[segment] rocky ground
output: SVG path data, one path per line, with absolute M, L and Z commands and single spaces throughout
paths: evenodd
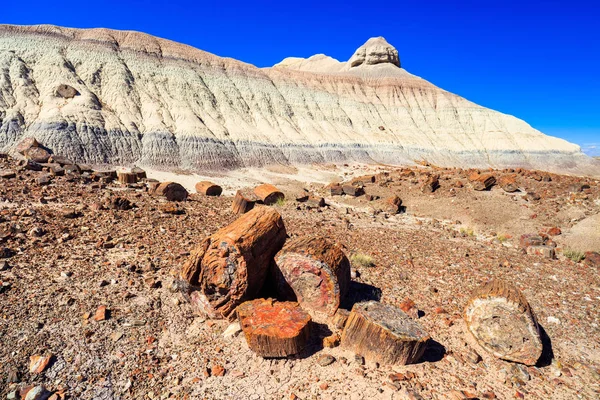
M 369 255 L 374 263 L 353 264 L 354 280 L 346 307 L 359 300 L 373 298 L 403 307 L 414 302 L 412 314 L 433 338 L 423 359 L 415 365 L 391 366 L 370 364 L 341 347 L 324 348 L 320 339 L 331 332 L 322 325 L 305 352 L 291 359 L 263 359 L 251 353 L 242 335 L 226 331 L 230 322 L 195 316 L 175 278 L 194 245 L 219 228 L 235 220 L 229 196 L 213 198 L 192 194 L 188 200 L 168 208 L 166 200 L 148 195 L 145 184 L 122 185 L 95 181 L 90 173 L 72 173 L 40 179 L 44 173 L 23 169 L 11 158 L 0 159 L 0 170 L 13 170 L 15 176 L 0 179 L 0 398 L 17 398 L 24 388 L 42 384 L 54 398 L 93 399 L 317 399 L 415 399 L 516 398 L 549 399 L 598 398 L 600 394 L 599 266 L 566 258 L 562 237 L 600 212 L 600 184 L 593 179 L 540 174 L 524 170 L 517 174 L 522 191 L 511 195 L 496 186 L 490 191 L 476 192 L 470 188 L 467 171 L 413 168 L 414 172 L 390 168 L 373 183 L 365 183 L 366 194 L 385 198 L 395 193 L 404 200 L 405 212 L 396 216 L 380 211 L 382 201 L 329 195 L 324 185 L 314 185 L 315 194 L 325 195 L 329 207 L 310 208 L 288 195 L 286 201 L 274 206 L 282 215 L 289 235 L 323 235 L 343 245 L 348 254 Z M 547 335 L 544 354 L 536 367 L 528 367 L 496 359 L 484 351 L 466 334 L 462 313 L 471 291 L 492 278 L 502 278 L 518 286 L 529 301 Z M 553 227 L 564 233 L 545 238 L 556 251 L 556 259 L 525 254 L 519 245 L 520 234 L 548 234 Z M 432 193 L 422 193 L 421 186 L 431 172 L 440 174 L 440 188 Z M 581 251 L 595 251 L 595 226 L 586 231 L 590 241 Z M 31 357 L 41 356 L 41 364 L 32 372 Z M 179 214 L 164 212 L 179 209 Z

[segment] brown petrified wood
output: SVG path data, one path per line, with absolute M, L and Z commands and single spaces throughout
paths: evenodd
M 336 195 L 340 196 L 344 193 L 343 190 L 342 185 L 341 185 L 338 183 L 333 183 L 329 185 L 330 193 L 332 196 L 336 196 Z
M 129 184 L 136 183 L 137 181 L 137 175 L 134 173 L 130 172 L 118 171 L 117 176 L 119 183 L 124 184 Z
M 498 181 L 499 186 L 505 191 L 511 193 L 516 192 L 518 189 L 518 185 L 516 181 L 516 175 L 512 174 L 510 175 L 504 175 L 499 178 Z
M 422 186 L 421 189 L 423 193 L 432 193 L 440 187 L 439 180 L 439 175 L 429 175 L 427 179 Z
M 15 150 L 19 153 L 23 155 L 24 155 L 27 150 L 31 148 L 36 148 L 41 146 L 39 142 L 33 137 L 28 137 L 20 141 L 16 146 Z
M 369 360 L 385 364 L 396 364 L 403 365 L 416 362 L 423 354 L 430 336 L 418 323 L 413 320 L 397 307 L 372 301 L 355 304 L 351 311 L 342 334 L 342 345 Z
M 131 173 L 132 173 L 136 175 L 138 181 L 142 180 L 147 178 L 147 174 L 146 171 L 138 167 L 135 167 L 131 169 Z
M 539 327 L 534 314 L 526 299 L 517 288 L 502 281 L 491 281 L 475 291 L 466 305 L 464 316 L 468 331 L 483 348 L 498 358 L 534 366 L 542 352 L 542 344 L 540 336 Z
M 285 357 L 301 352 L 307 342 L 310 335 L 311 321 L 310 315 L 301 308 L 297 302 L 281 302 L 271 299 L 257 299 L 252 301 L 248 301 L 237 307 L 236 313 L 250 349 L 262 357 Z
M 262 287 L 270 265 L 275 254 L 282 248 L 287 236 L 282 218 L 276 210 L 268 207 L 256 207 L 229 225 L 221 229 L 200 243 L 191 253 L 181 272 L 181 277 L 192 285 L 195 289 L 191 296 L 193 302 L 199 312 L 213 318 L 228 318 L 239 304 L 254 297 Z
M 274 279 L 277 292 L 282 299 L 297 301 L 305 309 L 311 312 L 316 319 L 333 316 L 338 308 L 341 301 L 347 293 L 350 285 L 350 264 L 340 246 L 322 237 L 300 237 L 287 242 L 283 249 L 277 254 L 273 268 Z
M 491 174 L 480 174 L 476 172 L 469 175 L 469 180 L 474 190 L 479 191 L 489 190 L 492 186 L 496 184 L 496 178 Z
M 384 210 L 392 214 L 398 214 L 401 210 L 402 204 L 402 200 L 397 196 L 392 196 L 394 197 L 387 198 L 384 203 Z
M 343 184 L 342 187 L 343 193 L 349 196 L 356 197 L 360 196 L 360 195 L 364 194 L 364 190 L 363 187 L 357 185 L 349 184 Z
M 209 181 L 201 181 L 197 183 L 196 182 L 195 188 L 198 194 L 199 193 L 208 196 L 220 196 L 222 192 L 222 188 L 220 186 L 213 183 Z
M 248 212 L 254 208 L 256 201 L 245 194 L 242 191 L 238 190 L 233 200 L 232 207 L 232 211 L 236 214 L 240 215 Z
M 276 187 L 272 185 L 268 184 L 263 184 L 258 186 L 254 189 L 254 193 L 261 199 L 263 203 L 267 205 L 271 205 L 285 198 L 284 194 Z
M 187 191 L 181 184 L 173 182 L 163 182 L 158 185 L 154 191 L 154 194 L 158 196 L 163 196 L 169 201 L 183 201 L 187 199 L 188 195 Z

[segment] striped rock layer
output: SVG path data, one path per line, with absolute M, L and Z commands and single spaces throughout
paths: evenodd
M 192 47 L 137 32 L 102 29 L 72 29 L 46 25 L 26 26 L 0 25 L 0 151 L 12 151 L 20 139 L 33 136 L 56 153 L 90 164 L 134 164 L 158 167 L 201 170 L 230 169 L 279 163 L 296 164 L 358 162 L 402 165 L 425 160 L 439 166 L 484 167 L 520 167 L 595 175 L 600 169 L 600 163 L 584 155 L 578 146 L 543 134 L 517 118 L 482 107 L 441 89 L 401 68 L 398 52 L 382 38 L 372 38 L 353 54 L 350 62 L 339 62 L 322 54 L 306 59 L 290 58 L 271 68 L 262 69 L 233 59 L 219 57 Z

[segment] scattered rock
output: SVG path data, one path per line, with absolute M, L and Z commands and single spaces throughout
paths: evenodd
M 584 261 L 585 265 L 592 267 L 599 268 L 600 268 L 600 253 L 596 252 L 586 252 Z
M 3 169 L 0 169 L 0 179 L 11 179 L 16 177 L 16 175 L 15 171 Z
M 103 321 L 107 319 L 107 307 L 104 305 L 102 305 L 98 307 L 95 313 L 94 318 L 95 321 Z
M 22 155 L 29 149 L 34 148 L 40 147 L 40 143 L 33 137 L 27 137 L 20 141 L 15 148 L 16 151 Z
M 440 186 L 439 179 L 439 175 L 430 175 L 421 187 L 422 192 L 425 193 L 434 193 Z
M 48 366 L 53 355 L 44 355 L 46 356 L 39 355 L 35 355 L 30 357 L 30 361 L 29 370 L 31 373 L 38 374 L 44 371 Z
M 484 174 L 474 173 L 469 176 L 469 180 L 474 190 L 481 191 L 490 190 L 492 186 L 496 185 L 496 178 L 491 174 Z
M 335 362 L 335 358 L 333 356 L 326 354 L 322 354 L 324 355 L 319 356 L 317 360 L 318 365 L 322 366 L 323 367 L 328 366 L 334 363 Z
M 41 147 L 32 147 L 26 150 L 25 150 L 23 154 L 26 159 L 33 161 L 37 163 L 42 164 L 47 163 L 51 155 L 47 150 Z

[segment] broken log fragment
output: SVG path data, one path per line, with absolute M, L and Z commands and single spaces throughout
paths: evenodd
M 384 210 L 390 213 L 391 214 L 399 214 L 402 208 L 402 201 L 398 196 L 394 196 L 387 199 L 386 200 L 384 204 Z
M 322 197 L 317 197 L 309 196 L 307 200 L 306 199 L 306 204 L 308 207 L 317 208 L 324 207 L 326 204 L 325 199 Z
M 341 196 L 344 192 L 342 186 L 338 183 L 334 183 L 329 185 L 330 193 L 333 196 Z
M 261 199 L 264 204 L 268 205 L 272 205 L 285 198 L 284 194 L 276 187 L 272 185 L 268 184 L 263 184 L 258 186 L 254 189 L 254 193 Z
M 479 191 L 483 191 L 491 189 L 492 186 L 496 184 L 496 178 L 491 174 L 480 174 L 476 172 L 469 176 L 469 180 L 474 190 Z
M 124 184 L 132 184 L 137 182 L 137 176 L 135 173 L 122 171 L 117 171 L 117 176 L 119 183 Z
M 33 137 L 27 137 L 20 141 L 17 145 L 15 149 L 18 153 L 24 155 L 27 150 L 31 148 L 36 148 L 41 146 L 39 142 Z
M 256 207 L 233 222 L 202 241 L 191 253 L 190 257 L 183 267 L 180 276 L 197 290 L 191 296 L 200 313 L 213 318 L 228 318 L 239 304 L 254 297 L 262 287 L 273 258 L 278 251 L 282 248 L 287 236 L 281 215 L 274 209 L 269 207 Z
M 517 288 L 502 281 L 491 281 L 475 291 L 466 305 L 464 316 L 468 331 L 483 348 L 498 358 L 528 365 L 535 365 L 542 352 L 542 344 L 540 336 L 539 327 L 534 314 L 526 299 Z
M 135 174 L 137 178 L 138 182 L 139 181 L 143 179 L 146 179 L 147 177 L 146 171 L 138 167 L 135 167 L 131 169 L 131 173 Z
M 372 301 L 355 304 L 351 311 L 342 334 L 342 345 L 358 354 L 362 355 L 365 359 L 384 364 L 404 365 L 416 362 L 423 354 L 430 336 L 421 326 L 397 307 Z
M 516 181 L 516 175 L 504 175 L 499 178 L 498 181 L 499 186 L 506 192 L 511 193 L 518 191 L 518 185 Z
M 297 238 L 289 241 L 277 255 L 273 267 L 273 272 L 276 289 L 278 294 L 282 299 L 296 301 L 306 310 L 312 313 L 314 318 L 321 320 L 334 315 L 339 306 L 341 301 L 347 293 L 350 285 L 350 263 L 339 245 L 324 238 L 310 236 Z
M 421 189 L 423 193 L 432 193 L 436 191 L 440 186 L 439 181 L 439 175 L 429 175 L 427 179 L 422 186 Z
M 158 185 L 154 191 L 154 194 L 158 196 L 163 196 L 169 201 L 183 201 L 187 199 L 188 195 L 187 191 L 181 184 L 173 182 L 163 182 Z
M 23 154 L 25 158 L 42 164 L 47 163 L 51 155 L 47 150 L 41 147 L 31 147 L 24 151 Z
M 237 307 L 236 313 L 250 349 L 262 357 L 285 357 L 300 353 L 305 346 L 310 335 L 311 317 L 296 302 L 281 302 L 271 299 L 257 299 L 252 301 L 248 301 Z
M 342 187 L 343 193 L 349 196 L 356 197 L 360 196 L 360 195 L 364 194 L 364 189 L 360 186 L 349 184 L 343 184 Z
M 208 196 L 220 196 L 222 192 L 222 188 L 220 186 L 213 183 L 209 181 L 201 181 L 197 183 L 196 182 L 195 188 L 198 194 L 199 193 Z
M 236 214 L 240 215 L 248 212 L 253 209 L 256 203 L 255 199 L 243 193 L 242 191 L 238 190 L 234 198 L 232 205 L 232 211 Z

